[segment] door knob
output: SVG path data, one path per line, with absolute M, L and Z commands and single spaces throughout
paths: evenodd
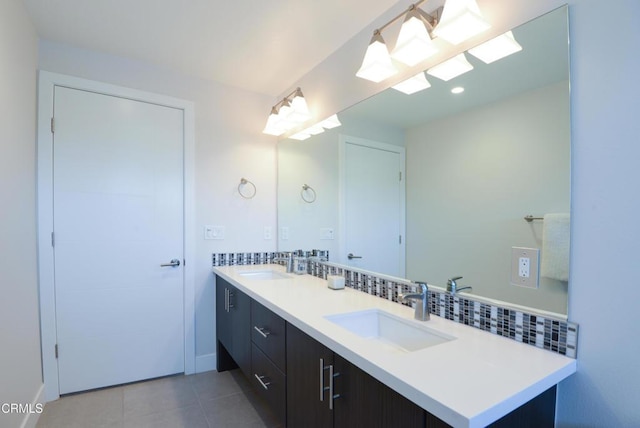
M 363 257 L 361 256 L 356 256 L 352 254 L 354 253 L 349 253 L 347 257 L 348 257 L 349 260 L 356 259 L 360 259 Z
M 177 259 L 173 259 L 168 263 L 164 263 L 159 266 L 163 267 L 176 267 L 180 266 L 180 261 Z

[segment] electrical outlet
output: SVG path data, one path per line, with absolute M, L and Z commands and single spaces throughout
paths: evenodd
M 264 229 L 264 239 L 267 240 L 271 240 L 272 238 L 272 230 L 270 226 L 265 226 Z
M 281 240 L 288 240 L 289 238 L 289 228 L 287 227 L 281 227 L 280 230 L 280 236 Z
M 513 285 L 522 286 L 530 288 L 538 288 L 539 284 L 539 249 L 519 247 L 512 247 L 511 260 L 511 279 L 510 283 Z
M 520 257 L 518 267 L 519 265 L 519 277 L 524 278 L 529 278 L 530 276 L 530 258 L 528 257 Z

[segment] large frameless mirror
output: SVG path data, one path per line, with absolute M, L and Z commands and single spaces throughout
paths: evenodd
M 523 50 L 488 64 L 466 54 L 474 69 L 447 82 L 426 74 L 432 87 L 409 96 L 390 88 L 337 114 L 344 125 L 303 141 L 284 139 L 278 143 L 278 248 L 282 251 L 301 249 L 329 249 L 331 261 L 389 275 L 425 281 L 445 289 L 448 278 L 462 276 L 458 286 L 472 286 L 471 294 L 561 314 L 567 315 L 568 281 L 558 275 L 540 276 L 536 289 L 513 285 L 514 247 L 540 250 L 540 263 L 544 257 L 543 220 L 525 221 L 527 215 L 542 219 L 545 215 L 570 212 L 570 118 L 568 20 L 566 5 L 511 30 Z M 395 178 L 401 185 L 384 185 L 383 176 Z M 453 88 L 464 88 L 462 93 L 452 93 Z M 531 275 L 537 270 L 533 259 Z

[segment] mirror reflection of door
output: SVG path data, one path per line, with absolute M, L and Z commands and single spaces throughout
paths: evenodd
M 355 267 L 402 277 L 405 272 L 404 228 L 405 210 L 405 197 L 404 174 L 405 153 L 402 147 L 341 135 L 342 166 L 341 171 L 341 219 L 343 232 L 339 258 L 341 263 Z

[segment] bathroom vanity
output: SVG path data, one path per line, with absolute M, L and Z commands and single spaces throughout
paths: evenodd
M 216 307 L 218 372 L 239 367 L 271 408 L 283 426 L 298 427 L 392 426 L 415 427 L 553 426 L 555 418 L 555 390 L 556 384 L 576 371 L 576 360 L 498 336 L 432 315 L 430 321 L 415 321 L 413 308 L 350 289 L 330 290 L 325 280 L 313 276 L 286 274 L 281 266 L 272 265 L 214 267 L 216 278 Z

